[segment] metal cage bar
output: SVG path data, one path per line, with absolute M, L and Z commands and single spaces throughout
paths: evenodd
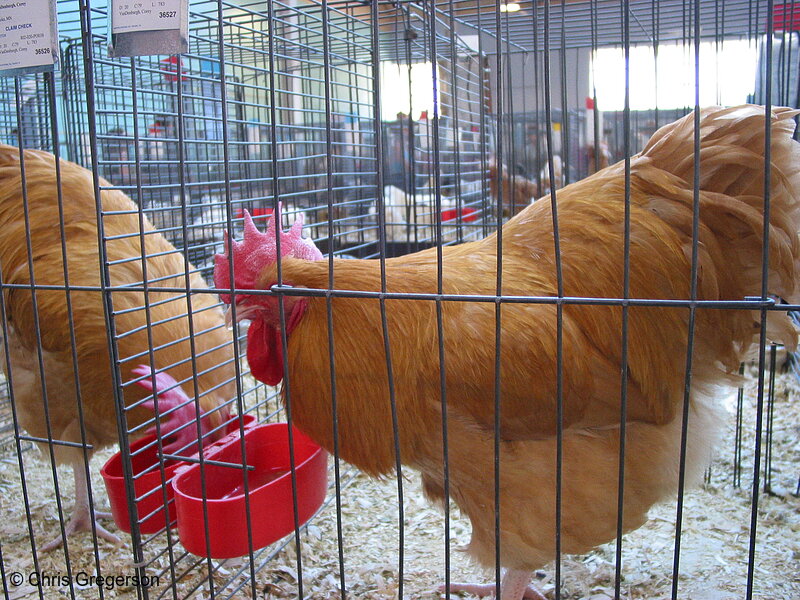
M 496 0 L 296 0 L 190 1 L 188 51 L 178 56 L 108 57 L 108 6 L 89 0 L 57 0 L 61 51 L 60 72 L 0 78 L 0 141 L 15 147 L 20 198 L 0 192 L 0 363 L 0 491 L 13 490 L 0 502 L 6 522 L 0 547 L 0 573 L 8 596 L 17 573 L 66 573 L 52 584 L 30 584 L 27 593 L 45 599 L 51 586 L 72 597 L 110 597 L 109 587 L 80 584 L 78 573 L 137 576 L 124 597 L 165 598 L 267 596 L 274 591 L 288 597 L 415 597 L 442 583 L 445 598 L 466 590 L 516 595 L 524 587 L 512 535 L 528 506 L 508 504 L 513 457 L 545 439 L 553 456 L 529 477 L 551 482 L 536 491 L 552 505 L 541 526 L 543 557 L 535 578 L 546 597 L 691 597 L 704 579 L 739 598 L 800 593 L 786 563 L 783 537 L 795 524 L 797 457 L 793 456 L 795 355 L 771 343 L 771 323 L 800 306 L 772 296 L 770 269 L 778 221 L 785 218 L 770 170 L 774 132 L 768 118 L 763 131 L 764 183 L 761 229 L 762 248 L 752 267 L 762 285 L 739 297 L 707 298 L 703 286 L 707 196 L 700 108 L 704 52 L 722 54 L 733 41 L 747 40 L 756 67 L 750 103 L 799 106 L 800 6 L 768 0 L 593 0 L 507 3 Z M 642 252 L 636 221 L 641 149 L 660 128 L 693 112 L 691 140 L 678 160 L 694 162 L 682 188 L 692 216 L 679 229 L 685 253 L 686 293 L 640 298 L 632 285 Z M 681 348 L 663 349 L 657 360 L 675 366 L 682 382 L 674 420 L 676 486 L 641 533 L 631 533 L 629 498 L 642 492 L 633 466 L 642 425 L 629 415 L 637 410 L 638 322 L 672 311 L 686 316 Z M 706 316 L 752 314 L 757 355 L 744 356 L 734 398 L 719 398 L 731 414 L 700 492 L 688 488 L 694 401 L 704 390 L 697 363 L 707 345 L 696 325 Z M 611 440 L 596 456 L 612 464 L 609 543 L 578 559 L 567 554 L 586 525 L 574 516 L 574 406 L 576 372 L 617 381 L 613 425 L 587 428 L 584 436 Z M 574 278 L 576 237 L 590 241 L 593 222 L 578 234 L 568 226 L 576 188 L 608 166 L 617 183 L 591 193 L 615 195 L 618 262 L 597 265 L 614 271 L 615 293 L 592 294 Z M 261 230 L 281 215 L 281 230 L 300 217 L 324 261 L 313 286 L 294 281 L 290 262 L 278 261 L 273 280 L 242 286 L 242 265 L 213 258 L 235 252 L 248 227 L 245 210 Z M 541 344 L 551 343 L 552 373 L 528 373 L 531 406 L 547 388 L 553 427 L 527 440 L 507 419 L 524 408 L 509 391 L 507 347 L 526 326 L 517 316 L 535 308 L 542 316 Z M 640 81 L 631 75 L 639 45 L 649 48 L 656 87 L 674 46 L 690 54 L 694 98 L 683 107 L 656 101 L 643 110 L 630 103 Z M 318 377 L 325 396 L 315 417 L 329 427 L 316 434 L 328 449 L 326 498 L 303 519 L 305 471 L 300 448 L 310 428 L 308 377 Z M 115 461 L 122 486 L 111 507 L 128 548 L 112 548 L 90 514 L 105 502 L 99 470 Z M 280 508 L 260 505 L 256 493 L 273 475 L 287 482 L 286 535 L 265 545 L 256 537 Z M 625 60 L 624 108 L 610 111 L 596 85 L 606 48 L 618 48 Z M 253 426 L 286 423 L 286 465 L 264 474 L 261 448 L 251 445 Z M 576 333 L 576 314 L 617 319 L 608 357 L 576 352 L 591 325 Z M 88 494 L 90 537 L 72 536 L 64 456 Z M 533 199 L 548 221 L 527 262 L 514 255 L 514 224 L 525 222 Z M 240 557 L 216 556 L 220 502 L 242 496 L 243 505 L 227 537 L 238 536 Z M 316 306 L 320 329 L 314 339 L 317 363 L 301 371 L 293 329 Z M 472 522 L 488 579 L 454 553 Z M 267 385 L 256 351 L 260 343 L 280 355 L 280 384 Z M 182 477 L 200 502 L 192 526 L 179 526 Z M 464 380 L 453 364 L 471 355 L 486 381 Z M 263 338 L 254 304 L 274 310 L 274 338 Z M 720 540 L 717 505 L 730 510 L 716 554 L 694 539 Z M 353 389 L 381 390 L 358 401 L 361 432 L 352 428 Z M 453 275 L 468 247 L 487 261 Z M 426 436 L 407 429 L 415 409 L 426 415 Z M 444 504 L 438 517 L 417 500 L 423 493 Z M 43 550 L 44 535 L 65 537 L 63 550 Z M 481 493 L 481 513 L 463 472 L 483 466 L 470 482 Z M 347 356 L 353 336 L 362 334 L 364 356 Z M 294 243 L 273 230 L 276 255 Z M 354 439 L 374 444 L 366 457 L 353 452 Z M 465 576 L 487 579 L 483 587 L 458 587 Z M 64 160 L 37 171 L 44 156 L 42 150 Z M 628 579 L 646 561 L 653 578 Z M 228 288 L 214 280 L 215 266 L 227 269 Z M 371 269 L 372 279 L 348 279 L 358 268 Z M 465 342 L 482 325 L 481 349 Z M 46 205 L 50 236 L 36 223 Z M 49 266 L 46 240 L 61 252 Z M 18 238 L 9 242 L 2 229 L 18 226 Z M 230 299 L 231 329 L 220 313 Z M 458 310 L 467 315 L 459 329 L 451 325 Z M 468 387 L 477 406 L 464 408 Z M 522 287 L 526 276 L 548 281 Z M 712 581 L 720 571 L 735 584 Z M 18 215 L 2 207 L 18 200 Z

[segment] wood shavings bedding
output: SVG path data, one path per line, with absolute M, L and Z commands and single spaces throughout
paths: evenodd
M 213 569 L 214 598 L 298 598 L 298 576 L 302 571 L 303 597 L 316 599 L 341 598 L 340 574 L 343 570 L 348 598 L 381 599 L 401 595 L 400 538 L 397 480 L 374 481 L 341 464 L 344 483 L 339 521 L 333 499 L 300 533 L 299 556 L 293 535 L 279 547 L 258 551 L 254 561 L 255 579 L 251 581 L 249 560 L 210 561 L 185 554 L 172 531 L 172 553 L 166 552 L 167 536 L 164 532 L 146 543 L 142 552 L 147 574 L 160 580 L 149 591 L 150 597 L 211 599 L 207 574 Z M 747 584 L 756 411 L 755 381 L 749 380 L 745 390 L 744 403 L 741 488 L 733 487 L 735 397 L 725 402 L 731 413 L 706 485 L 685 494 L 678 580 L 678 597 L 696 600 L 731 600 L 743 598 Z M 786 600 L 800 598 L 800 499 L 796 495 L 800 471 L 800 387 L 791 373 L 776 377 L 772 486 L 781 496 L 759 493 L 753 583 L 755 599 Z M 416 474 L 406 470 L 403 485 L 402 597 L 411 599 L 440 597 L 435 588 L 445 581 L 446 559 L 443 513 L 423 499 Z M 655 600 L 671 597 L 676 515 L 675 501 L 654 507 L 647 524 L 622 538 L 622 598 Z M 0 459 L 0 541 L 6 578 L 13 572 L 67 573 L 63 549 L 32 556 L 17 456 Z M 605 600 L 614 597 L 616 545 L 611 542 L 584 556 L 562 557 L 561 599 Z M 38 545 L 58 533 L 58 515 L 52 491 L 52 469 L 46 460 L 35 451 L 22 453 L 30 513 Z M 70 540 L 69 565 L 74 573 L 113 575 L 136 575 L 130 548 L 130 537 L 123 535 L 129 547 L 116 548 L 103 541 L 94 554 L 89 533 Z M 469 540 L 470 526 L 453 505 L 450 515 L 450 580 L 489 581 L 495 575 L 475 566 L 461 549 Z M 97 454 L 91 464 L 93 490 L 100 508 L 108 507 L 98 469 L 114 450 Z M 537 585 L 549 599 L 555 597 L 554 565 L 550 563 L 537 574 Z M 26 582 L 7 590 L 10 599 L 37 598 L 40 590 Z M 103 598 L 137 598 L 137 590 L 129 584 L 102 590 Z M 64 498 L 72 499 L 72 478 L 68 468 L 57 469 Z M 100 598 L 100 591 L 94 586 L 74 588 L 75 598 Z M 341 564 L 337 536 L 338 526 L 342 532 Z M 62 586 L 49 590 L 69 594 L 69 588 Z

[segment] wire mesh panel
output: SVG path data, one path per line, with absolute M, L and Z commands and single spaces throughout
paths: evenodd
M 242 85 L 232 76 L 224 100 L 229 144 L 226 164 L 222 149 L 223 101 L 218 62 L 191 55 L 164 58 L 108 59 L 105 42 L 97 42 L 92 46 L 96 97 L 98 172 L 117 188 L 125 190 L 178 248 L 187 250 L 192 261 L 206 267 L 215 250 L 214 243 L 221 240 L 219 227 L 224 217 L 224 194 L 227 186 L 235 200 L 241 199 L 245 183 L 240 169 L 245 163 L 245 121 L 243 116 Z M 83 101 L 85 89 L 83 45 L 80 39 L 65 46 L 64 76 L 68 111 L 69 152 L 79 164 L 91 166 L 87 104 Z M 186 219 L 188 240 L 183 241 L 182 224 Z
M 381 76 L 386 95 L 407 94 L 406 102 L 396 101 L 383 110 L 389 114 L 396 105 L 397 115 L 384 114 L 383 144 L 385 171 L 383 178 L 386 232 L 389 254 L 405 253 L 429 246 L 437 242 L 436 224 L 441 220 L 441 242 L 447 244 L 481 238 L 492 225 L 491 204 L 487 203 L 485 174 L 493 137 L 489 87 L 486 80 L 485 57 L 465 39 L 455 33 L 455 25 L 447 14 L 431 6 L 408 4 L 391 13 L 382 13 L 383 26 Z
M 2 109 L 0 109 L 0 126 L 3 132 L 3 142 L 14 144 L 21 138 L 26 147 L 52 150 L 52 118 L 45 88 L 46 83 L 43 77 L 30 75 L 13 79 L 4 79 L 0 88 L 0 97 L 2 97 Z
M 501 594 L 501 598 L 795 598 L 798 513 L 796 333 L 798 241 L 796 116 L 774 106 L 795 105 L 798 5 L 748 0 L 725 2 L 654 0 L 501 3 L 494 0 L 190 2 L 186 54 L 110 58 L 107 3 L 58 1 L 62 65 L 57 73 L 0 79 L 0 205 L 1 362 L 0 407 L 1 572 L 8 597 L 243 598 L 419 598 Z M 764 105 L 728 111 L 708 107 L 749 101 Z M 114 522 L 92 518 L 108 507 Z

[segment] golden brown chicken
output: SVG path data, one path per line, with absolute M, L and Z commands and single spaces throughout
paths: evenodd
M 495 201 L 500 202 L 500 194 L 502 194 L 503 216 L 514 216 L 528 206 L 537 196 L 537 184 L 520 175 L 511 176 L 504 165 L 500 167 L 498 176 L 498 166 L 494 163 L 490 163 L 488 169 L 488 176 L 491 196 Z
M 616 537 L 620 418 L 621 373 L 626 372 L 627 419 L 623 531 L 642 526 L 649 508 L 677 491 L 690 312 L 686 306 L 647 304 L 629 306 L 627 371 L 623 371 L 622 307 L 575 301 L 563 305 L 563 461 L 560 551 L 579 554 Z M 420 471 L 427 495 L 443 501 L 442 406 L 447 406 L 449 494 L 471 521 L 473 530 L 469 553 L 483 565 L 495 565 L 495 303 L 442 301 L 443 339 L 438 339 L 434 301 L 389 298 L 386 307 L 401 462 Z M 500 563 L 505 569 L 502 598 L 540 597 L 528 586 L 531 571 L 556 558 L 557 309 L 554 303 L 503 303 L 501 312 L 499 421 Z M 702 111 L 697 299 L 738 301 L 761 292 L 764 177 L 765 111 L 759 106 Z M 693 114 L 659 130 L 641 154 L 631 158 L 630 231 L 630 298 L 686 301 L 691 295 L 693 190 Z M 390 474 L 395 466 L 390 392 L 378 298 L 333 296 L 333 328 L 340 456 L 372 475 Z M 563 290 L 566 297 L 623 299 L 625 165 L 620 163 L 559 191 L 557 198 Z M 733 382 L 741 359 L 759 334 L 758 310 L 698 308 L 695 312 L 686 470 L 686 484 L 695 482 L 706 464 L 720 422 L 714 391 Z M 237 319 L 251 319 L 247 353 L 253 376 L 274 385 L 284 377 L 278 299 L 248 290 L 269 290 L 277 281 L 274 223 L 263 235 L 248 221 L 243 242 L 233 242 L 231 257 L 219 255 L 215 273 L 217 288 L 231 289 L 230 270 L 232 261 Z M 293 422 L 328 449 L 333 447 L 328 331 L 325 298 L 284 294 Z M 797 276 L 800 253 L 800 150 L 791 137 L 796 112 L 777 108 L 771 113 L 771 199 L 769 245 L 769 293 L 797 303 Z M 558 291 L 551 201 L 545 196 L 503 226 L 502 294 L 512 296 L 555 297 Z M 443 249 L 443 289 L 446 294 L 496 295 L 496 234 L 484 240 Z M 295 288 L 328 288 L 328 264 L 308 240 L 301 239 L 299 222 L 282 239 L 282 279 Z M 385 261 L 388 292 L 437 293 L 437 255 L 435 249 Z M 334 289 L 380 291 L 380 262 L 367 260 L 334 260 Z M 769 336 L 794 348 L 797 333 L 785 314 L 770 311 Z M 495 586 L 454 584 L 451 589 L 491 595 Z M 446 398 L 440 394 L 440 368 L 445 372 Z M 444 344 L 444 363 L 439 363 L 439 343 Z
M 612 156 L 607 143 L 601 140 L 597 146 L 597 151 L 593 141 L 588 143 L 583 149 L 584 158 L 587 166 L 587 173 L 590 175 L 609 166 L 612 161 Z
M 118 442 L 114 384 L 103 301 L 94 188 L 91 173 L 74 163 L 59 161 L 67 270 L 62 253 L 55 157 L 47 152 L 25 150 L 22 165 L 18 148 L 0 144 L 0 261 L 3 285 L 3 289 L 6 324 L 1 365 L 9 380 L 18 422 L 32 437 L 71 443 L 54 445 L 55 460 L 73 465 L 76 489 L 75 507 L 65 533 L 91 529 L 92 522 L 87 481 L 88 466 L 79 445 L 83 440 L 95 450 Z M 126 411 L 127 430 L 152 418 L 153 401 L 139 403 L 150 395 L 142 388 L 155 386 L 159 397 L 158 414 L 168 417 L 160 427 L 165 447 L 166 452 L 190 452 L 196 448 L 197 436 L 187 297 L 185 293 L 148 292 L 149 322 L 145 311 L 146 297 L 141 291 L 125 290 L 126 285 L 142 287 L 145 277 L 152 287 L 185 288 L 183 256 L 144 219 L 144 253 L 139 235 L 139 215 L 136 205 L 120 191 L 106 190 L 101 193 L 106 257 L 109 271 L 120 380 L 143 379 L 139 384 L 124 387 L 124 405 L 140 404 Z M 227 408 L 213 409 L 232 397 L 234 372 L 230 336 L 214 295 L 200 293 L 190 295 L 200 408 L 209 415 L 201 420 L 202 431 L 211 435 L 227 415 Z M 189 278 L 192 290 L 207 289 L 201 277 L 195 273 Z M 73 309 L 75 362 L 73 358 L 68 297 Z M 118 538 L 96 524 L 97 534 L 113 542 Z M 29 273 L 27 239 L 31 245 L 33 277 Z M 30 283 L 57 289 L 37 289 L 34 298 Z M 170 376 L 185 386 L 191 399 L 171 380 Z M 61 541 L 60 537 L 44 548 L 56 547 Z M 157 374 L 149 376 L 151 359 Z M 42 384 L 40 357 L 45 376 Z M 82 440 L 81 420 L 86 431 Z

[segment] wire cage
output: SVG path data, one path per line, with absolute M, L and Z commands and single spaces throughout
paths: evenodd
M 774 293 L 769 251 L 795 258 L 795 248 L 770 246 L 794 218 L 780 200 L 782 175 L 748 196 L 749 207 L 719 222 L 759 213 L 725 239 L 728 260 L 759 283 L 708 299 L 703 275 L 722 251 L 709 241 L 704 164 L 679 184 L 690 216 L 676 226 L 653 192 L 651 213 L 678 231 L 682 279 L 669 296 L 631 294 L 642 258 L 636 158 L 657 131 L 704 106 L 751 103 L 800 107 L 797 68 L 800 5 L 762 0 L 594 0 L 506 3 L 493 0 L 200 0 L 190 2 L 187 53 L 116 58 L 109 54 L 108 5 L 88 0 L 58 0 L 61 61 L 57 72 L 0 78 L 0 163 L 0 318 L 2 322 L 0 400 L 0 570 L 6 597 L 245 598 L 456 598 L 438 586 L 471 579 L 488 585 L 460 590 L 518 599 L 530 578 L 544 598 L 796 598 L 800 488 L 798 453 L 797 362 L 788 325 L 773 327 L 774 318 L 800 309 Z M 244 213 L 283 250 L 323 259 L 312 285 L 286 260 L 269 283 L 244 282 L 251 266 L 214 257 L 242 251 L 237 240 L 255 238 Z M 746 314 L 748 338 L 712 363 L 725 377 L 708 382 L 709 315 Z M 654 425 L 635 411 L 646 379 L 663 380 L 673 402 L 670 420 Z M 694 419 L 720 432 L 709 464 L 694 456 Z M 714 153 L 690 136 L 667 168 Z M 672 255 L 654 242 L 648 285 L 657 285 Z M 761 126 L 758 150 L 742 163 L 762 164 L 773 130 Z M 306 242 L 292 232 L 274 239 L 277 214 L 284 230 L 301 218 Z M 596 224 L 618 244 L 603 255 L 592 229 Z M 91 511 L 110 507 L 114 522 L 92 525 Z M 272 330 L 259 321 L 258 302 L 271 302 Z M 575 396 L 602 416 L 574 416 Z M 524 224 L 538 233 L 515 255 Z M 616 390 L 605 406 L 590 404 L 603 388 Z M 721 56 L 740 51 L 735 78 Z M 718 405 L 713 419 L 702 420 L 702 403 Z M 664 445 L 645 448 L 647 426 Z M 471 541 L 480 564 L 457 550 Z M 308 341 L 314 361 L 298 348 L 298 332 Z M 505 547 L 530 549 L 530 555 L 511 557 Z M 522 401 L 508 389 L 519 377 Z M 655 494 L 670 476 L 676 488 Z M 705 468 L 699 488 L 688 481 Z M 583 259 L 595 267 L 575 275 Z M 636 337 L 644 322 L 652 338 Z
M 22 77 L 16 80 L 4 79 L 0 91 L 2 98 L 2 125 L 4 143 L 15 143 L 21 138 L 27 147 L 47 149 L 52 149 L 52 129 L 51 108 L 48 102 L 43 80 L 32 76 Z

